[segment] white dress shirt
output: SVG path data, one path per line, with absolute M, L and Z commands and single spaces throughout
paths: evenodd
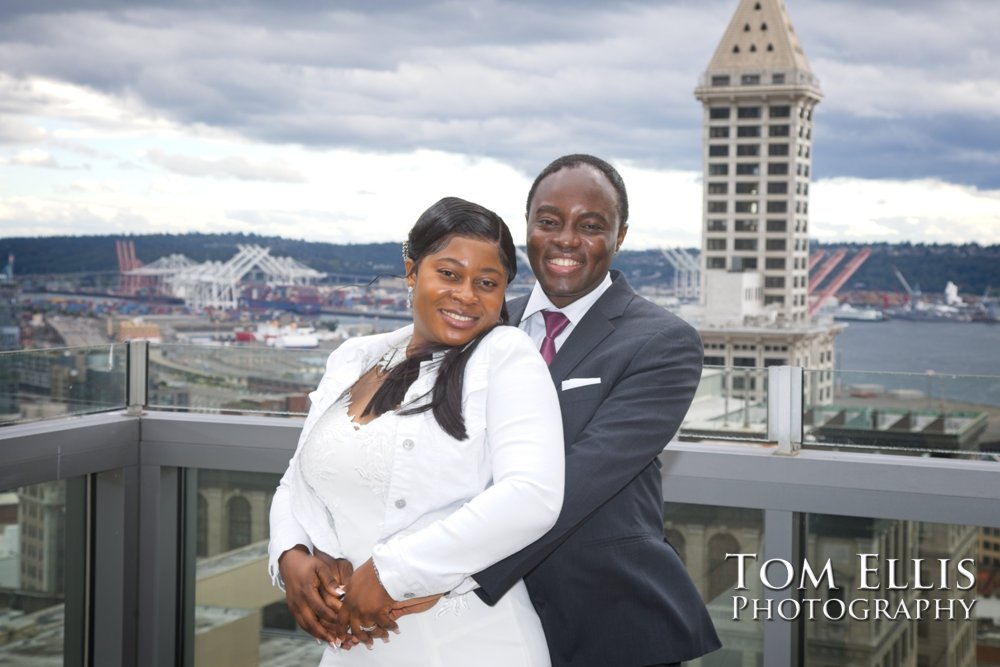
M 514 327 L 499 326 L 484 338 L 468 361 L 465 372 L 462 405 L 468 439 L 459 441 L 444 433 L 430 411 L 402 418 L 398 421 L 382 534 L 371 553 L 386 591 L 397 601 L 449 591 L 459 595 L 477 587 L 470 576 L 535 541 L 553 525 L 561 509 L 564 471 L 563 433 L 558 399 L 547 368 L 528 336 Z M 303 477 L 299 454 L 315 423 L 340 396 L 390 348 L 402 344 L 412 333 L 412 325 L 391 333 L 348 340 L 330 355 L 325 373 L 317 389 L 309 395 L 312 403 L 296 450 L 273 498 L 270 516 L 269 572 L 280 586 L 277 562 L 282 553 L 299 544 L 339 557 L 343 555 L 331 515 Z M 432 361 L 422 363 L 419 377 L 405 394 L 404 405 L 431 390 L 438 373 Z
M 536 349 L 540 349 L 543 340 L 546 334 L 546 328 L 542 311 L 547 310 L 562 312 L 570 321 L 565 328 L 554 340 L 555 347 L 557 352 L 576 326 L 605 291 L 613 284 L 609 273 L 597 287 L 587 294 L 563 308 L 556 308 L 542 289 L 540 283 L 536 282 L 529 297 L 527 305 L 520 321 L 519 328 L 527 333 L 535 344 Z

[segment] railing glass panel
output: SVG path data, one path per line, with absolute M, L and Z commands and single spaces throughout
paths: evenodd
M 762 510 L 668 502 L 664 504 L 664 532 L 668 542 L 675 548 L 707 605 L 718 633 L 723 644 L 723 648 L 686 665 L 702 667 L 722 667 L 728 665 L 759 665 L 763 655 L 763 625 L 758 623 L 740 623 L 733 620 L 733 598 L 738 581 L 737 560 L 725 556 L 734 553 L 763 553 L 764 518 Z
M 80 505 L 80 498 L 74 494 L 75 502 L 67 504 L 67 490 L 82 497 L 82 479 L 47 482 L 0 492 L 0 664 L 21 667 L 40 665 L 77 665 L 82 651 L 83 577 L 83 539 L 85 518 L 72 504 Z
M 267 572 L 269 528 L 268 516 L 271 500 L 280 478 L 279 474 L 200 469 L 188 472 L 196 474 L 195 553 L 194 666 L 199 667 L 229 667 L 256 665 L 271 667 L 318 664 L 324 648 L 298 627 L 287 608 L 283 591 L 272 584 Z
M 126 404 L 126 346 L 121 344 L 111 345 L 0 352 L 0 425 L 123 409 Z
M 309 405 L 307 395 L 317 386 L 324 370 L 329 351 L 281 349 L 261 347 L 218 347 L 166 344 L 149 346 L 148 405 L 150 409 L 181 411 L 214 412 L 229 414 L 252 414 L 305 416 Z
M 817 574 L 829 562 L 829 575 L 820 575 L 818 587 L 807 580 L 799 613 L 805 624 L 805 664 L 809 667 L 831 667 L 843 665 L 928 665 L 947 664 L 956 667 L 995 665 L 1000 654 L 1000 529 L 910 521 L 887 520 L 814 514 L 808 517 L 807 561 Z M 796 607 L 786 604 L 786 616 Z
M 943 455 L 995 460 L 1000 457 L 1000 376 L 983 376 L 845 371 L 819 371 L 805 370 L 804 377 L 803 427 L 805 443 L 821 447 L 836 447 L 919 455 Z
M 705 366 L 696 395 L 681 427 L 680 435 L 694 439 L 701 438 L 743 440 L 767 440 L 767 386 L 768 372 L 766 368 Z

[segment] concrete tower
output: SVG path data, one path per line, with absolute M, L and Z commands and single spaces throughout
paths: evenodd
M 808 405 L 832 401 L 835 338 L 843 326 L 812 321 L 809 316 L 809 255 L 808 222 L 813 120 L 813 110 L 823 96 L 781 0 L 739 0 L 736 11 L 694 93 L 704 108 L 703 127 L 704 187 L 701 268 L 701 294 L 703 311 L 697 325 L 705 347 L 705 365 L 729 368 L 723 384 L 731 396 L 758 402 L 765 397 L 766 366 L 789 365 L 807 368 L 804 383 Z
M 757 272 L 764 277 L 756 283 L 741 281 L 741 286 L 755 291 L 749 296 L 762 299 L 756 307 L 751 303 L 746 314 L 765 313 L 776 322 L 805 323 L 808 315 L 808 211 L 813 109 L 823 96 L 781 0 L 740 0 L 739 5 L 694 94 L 704 106 L 704 193 L 702 257 L 703 294 L 711 311 L 711 293 L 732 293 L 734 277 L 723 278 L 718 272 Z

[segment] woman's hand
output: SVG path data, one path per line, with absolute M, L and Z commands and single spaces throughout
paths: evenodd
M 357 642 L 338 630 L 337 615 L 341 607 L 341 594 L 345 583 L 349 581 L 353 572 L 353 565 L 345 559 L 336 559 L 318 550 L 312 556 L 302 544 L 281 554 L 278 562 L 280 574 L 285 586 L 287 605 L 299 626 L 311 635 L 327 643 L 348 648 Z
M 349 630 L 355 639 L 372 649 L 373 639 L 379 638 L 388 641 L 388 630 L 399 632 L 390 612 L 401 604 L 390 597 L 379 580 L 372 559 L 368 560 L 356 570 L 344 588 L 346 595 L 338 615 L 337 634 L 343 636 Z

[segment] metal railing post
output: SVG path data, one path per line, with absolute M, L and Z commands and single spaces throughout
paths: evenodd
M 149 341 L 129 341 L 127 351 L 127 406 L 126 411 L 129 416 L 140 416 L 147 403 L 148 364 L 149 356 Z
M 770 366 L 768 370 L 768 389 L 767 393 L 768 411 L 768 439 L 778 444 L 776 453 L 782 455 L 795 455 L 801 450 L 803 414 L 803 371 L 802 367 L 782 366 Z

